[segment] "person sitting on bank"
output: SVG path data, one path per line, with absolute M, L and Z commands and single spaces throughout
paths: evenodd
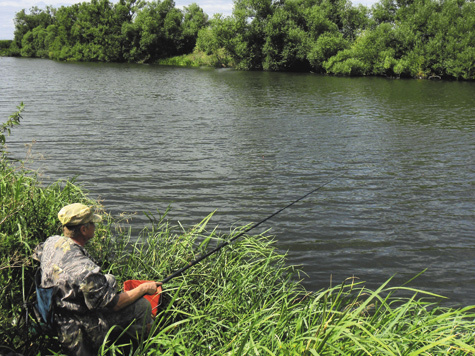
M 53 287 L 54 320 L 53 324 L 58 333 L 60 344 L 69 355 L 97 355 L 97 351 L 102 344 L 108 331 L 114 326 L 128 327 L 128 333 L 134 335 L 149 331 L 152 323 L 151 304 L 143 296 L 147 294 L 155 294 L 160 283 L 156 282 L 145 283 L 132 290 L 125 292 L 118 292 L 116 281 L 114 275 L 102 273 L 100 268 L 92 259 L 84 247 L 86 243 L 94 237 L 95 231 L 95 223 L 102 221 L 102 217 L 94 213 L 92 208 L 79 203 L 75 203 L 62 208 L 58 214 L 58 218 L 63 226 L 63 236 L 52 236 L 36 247 L 33 257 L 40 262 L 41 274 L 41 288 L 48 288 Z

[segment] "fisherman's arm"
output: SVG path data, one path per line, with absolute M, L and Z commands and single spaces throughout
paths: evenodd
M 133 303 L 146 294 L 152 295 L 158 292 L 157 288 L 162 284 L 159 282 L 148 282 L 142 284 L 135 288 L 129 291 L 120 292 L 118 300 L 114 307 L 111 309 L 114 311 L 118 311 L 124 308 Z

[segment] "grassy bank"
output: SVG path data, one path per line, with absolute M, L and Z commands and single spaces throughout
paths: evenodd
M 475 310 L 470 307 L 459 309 L 442 308 L 428 302 L 430 294 L 404 287 L 392 288 L 389 281 L 376 290 L 370 290 L 350 279 L 339 285 L 313 293 L 307 291 L 297 281 L 299 271 L 286 263 L 285 255 L 276 252 L 272 238 L 262 235 L 244 237 L 195 266 L 165 285 L 166 301 L 158 315 L 154 328 L 141 345 L 133 351 L 135 355 L 428 355 L 475 355 L 474 328 Z M 100 206 L 89 198 L 74 182 L 59 182 L 48 187 L 41 187 L 37 176 L 17 163 L 12 165 L 2 153 L 0 172 L 0 279 L 4 287 L 0 292 L 0 354 L 13 350 L 27 355 L 47 354 L 44 344 L 28 342 L 31 332 L 24 327 L 20 317 L 22 304 L 27 298 L 33 275 L 33 264 L 30 257 L 33 247 L 48 236 L 60 232 L 56 213 L 63 205 L 77 201 Z M 133 240 L 120 221 L 105 214 L 106 218 L 96 231 L 96 237 L 88 248 L 102 265 L 104 270 L 117 276 L 120 282 L 130 279 L 146 279 L 159 280 L 185 265 L 199 254 L 214 247 L 225 237 L 206 227 L 213 215 L 186 229 L 168 222 L 165 214 L 158 216 L 149 215 L 150 223 Z M 120 343 L 110 339 L 103 346 L 101 354 L 120 354 L 123 350 Z M 228 233 L 233 235 L 242 231 L 244 227 Z
M 186 67 L 205 67 L 226 68 L 230 68 L 234 67 L 234 63 L 232 59 L 222 49 L 212 54 L 207 54 L 201 51 L 196 50 L 192 53 L 159 60 L 158 59 L 157 64 L 162 65 L 168 65 Z

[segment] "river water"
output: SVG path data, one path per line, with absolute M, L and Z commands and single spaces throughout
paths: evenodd
M 304 284 L 308 289 L 316 290 L 340 283 L 353 275 L 374 289 L 394 275 L 391 285 L 400 285 L 426 269 L 410 286 L 441 294 L 450 298 L 445 303 L 452 306 L 475 304 L 475 225 L 474 221 L 475 83 L 371 78 L 340 78 L 303 74 L 247 72 L 122 64 L 62 63 L 39 59 L 0 58 L 0 113 L 3 123 L 21 101 L 25 103 L 24 119 L 7 140 L 12 157 L 23 159 L 32 140 L 33 168 L 38 169 L 45 184 L 74 177 L 93 197 L 102 199 L 106 209 L 112 213 L 137 212 L 132 224 L 133 232 L 148 223 L 144 212 L 162 212 L 171 205 L 170 220 L 189 228 L 216 210 L 210 226 L 226 231 L 233 227 L 257 222 L 321 185 L 328 183 L 323 188 L 266 222 L 258 232 L 269 229 L 279 250 L 288 252 L 289 264 L 301 265 L 306 274 Z

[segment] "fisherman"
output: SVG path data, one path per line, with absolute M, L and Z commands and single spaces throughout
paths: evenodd
M 102 221 L 102 217 L 94 213 L 92 208 L 79 203 L 75 203 L 62 208 L 57 215 L 63 227 L 63 236 L 53 236 L 49 238 L 35 249 L 34 258 L 40 262 L 41 272 L 41 288 L 53 288 L 54 319 L 53 324 L 58 333 L 60 343 L 68 355 L 96 355 L 108 332 L 113 326 L 128 328 L 128 333 L 137 336 L 150 330 L 152 321 L 151 304 L 143 296 L 147 294 L 151 295 L 157 293 L 160 282 L 150 282 L 142 284 L 132 290 L 119 293 L 114 275 L 102 273 L 100 268 L 92 259 L 84 247 L 88 241 L 94 237 L 95 231 L 95 223 Z

